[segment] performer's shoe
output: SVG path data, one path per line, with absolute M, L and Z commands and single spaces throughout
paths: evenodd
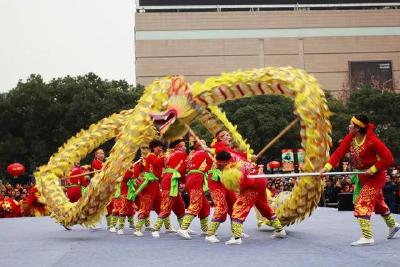
M 168 234 L 173 233 L 177 233 L 178 231 L 171 226 L 170 228 L 165 229 L 165 233 Z
M 245 233 L 243 231 L 241 237 L 244 238 L 248 238 L 251 236 Z
M 221 241 L 214 235 L 210 235 L 212 236 L 207 236 L 205 237 L 205 241 L 212 243 L 217 243 Z
M 282 229 L 282 230 L 278 232 L 276 231 L 273 232 L 271 236 L 272 239 L 279 238 L 285 238 L 287 235 L 284 229 Z
M 145 235 L 140 231 L 134 231 L 133 234 L 134 235 L 138 237 L 142 237 Z
M 187 239 L 191 239 L 191 237 L 188 232 L 188 230 L 179 229 L 177 232 L 182 238 Z
M 203 230 L 200 235 L 201 236 L 207 236 L 207 232 L 203 232 Z
M 154 231 L 154 227 L 151 225 L 146 227 L 145 226 L 145 231 Z
M 117 232 L 117 229 L 114 227 L 112 227 L 108 230 L 113 233 Z
M 398 223 L 396 223 L 394 227 L 390 227 L 389 229 L 389 233 L 387 237 L 387 239 L 392 239 L 395 235 L 400 229 L 400 224 Z
M 189 228 L 187 230 L 188 234 L 192 235 L 196 235 L 197 233 Z
M 118 235 L 123 235 L 124 234 L 124 230 L 123 229 L 119 229 L 117 232 Z
M 95 226 L 91 226 L 89 227 L 90 231 L 94 232 L 99 230 L 101 229 Z
M 152 231 L 152 237 L 155 238 L 160 238 L 160 236 L 159 231 Z
M 238 245 L 242 244 L 242 240 L 241 238 L 235 239 L 234 237 L 230 237 L 232 238 L 224 243 L 227 245 Z
M 360 239 L 356 241 L 351 243 L 351 246 L 369 246 L 367 245 L 371 246 L 374 245 L 374 239 L 372 238 L 369 239 L 362 237 Z

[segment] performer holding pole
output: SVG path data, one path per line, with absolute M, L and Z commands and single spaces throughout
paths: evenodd
M 138 218 L 138 222 L 135 230 L 134 235 L 139 237 L 143 236 L 142 229 L 143 225 L 150 220 L 150 213 L 152 209 L 159 215 L 161 195 L 160 190 L 160 183 L 159 183 L 165 163 L 165 158 L 163 154 L 163 143 L 160 141 L 155 139 L 150 142 L 149 147 L 151 151 L 144 160 L 144 170 L 143 181 L 139 188 L 136 191 L 134 196 L 139 195 L 139 200 L 140 204 Z
M 210 211 L 210 206 L 204 192 L 208 191 L 207 173 L 211 168 L 213 164 L 213 159 L 207 152 L 202 149 L 202 146 L 205 146 L 205 141 L 199 140 L 194 142 L 193 146 L 193 150 L 189 157 L 187 165 L 187 172 L 185 184 L 185 190 L 189 195 L 190 203 L 182 222 L 180 229 L 178 231 L 179 235 L 186 239 L 191 239 L 188 230 L 191 223 L 196 216 L 199 216 L 202 232 L 207 234 L 208 226 L 208 218 Z
M 221 177 L 222 184 L 228 189 L 235 191 L 239 194 L 233 207 L 232 218 L 232 238 L 225 243 L 228 245 L 237 245 L 242 243 L 243 224 L 247 217 L 252 207 L 255 205 L 262 215 L 271 221 L 271 226 L 275 229 L 271 237 L 274 238 L 284 238 L 286 233 L 274 212 L 269 205 L 265 196 L 265 192 L 267 185 L 267 181 L 264 179 L 249 179 L 248 175 L 257 171 L 253 164 L 245 161 L 238 161 L 233 158 L 231 154 L 225 151 L 222 151 L 215 156 L 219 166 L 224 166 Z
M 117 190 L 114 196 L 113 203 L 113 208 L 112 215 L 116 217 L 118 224 L 117 229 L 110 230 L 110 232 L 114 232 L 117 230 L 117 234 L 121 235 L 124 233 L 125 219 L 127 216 L 130 228 L 134 228 L 134 215 L 137 208 L 135 204 L 133 199 L 133 195 L 135 191 L 136 183 L 136 179 L 139 171 L 134 171 L 141 162 L 133 162 L 129 170 L 125 172 L 123 179 L 119 185 L 118 184 Z
M 388 239 L 393 238 L 396 232 L 400 230 L 400 225 L 396 222 L 384 200 L 382 190 L 386 180 L 386 169 L 393 164 L 394 159 L 390 151 L 380 139 L 374 134 L 374 126 L 365 115 L 357 115 L 351 118 L 349 128 L 349 132 L 344 138 L 340 145 L 332 155 L 325 166 L 320 172 L 322 175 L 336 166 L 346 153 L 350 150 L 353 165 L 356 169 L 365 170 L 365 174 L 358 175 L 362 188 L 354 204 L 354 215 L 358 220 L 362 233 L 362 238 L 350 244 L 353 246 L 368 245 L 374 245 L 374 241 L 373 236 L 370 219 L 372 212 L 380 214 L 389 228 Z
M 179 184 L 184 181 L 187 162 L 186 146 L 183 139 L 174 140 L 170 145 L 170 147 L 173 151 L 167 161 L 166 167 L 162 176 L 161 183 L 161 201 L 160 212 L 154 227 L 154 231 L 152 231 L 152 235 L 155 239 L 160 237 L 159 232 L 162 224 L 168 223 L 168 218 L 173 210 L 176 215 L 180 225 L 185 214 L 185 208 L 183 200 L 179 190 Z

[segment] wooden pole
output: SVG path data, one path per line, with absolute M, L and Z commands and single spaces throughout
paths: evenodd
M 288 125 L 273 139 L 257 154 L 257 158 L 258 158 L 262 155 L 273 145 L 285 134 L 299 121 L 299 118 L 297 118 L 294 120 Z
M 85 176 L 91 174 L 97 173 L 101 171 L 102 170 L 96 170 L 94 171 L 88 172 L 80 174 L 70 176 L 61 178 L 64 179 L 74 178 L 76 177 Z
M 189 131 L 190 135 L 192 135 L 196 141 L 197 142 L 203 147 L 203 149 L 207 150 L 207 147 L 203 144 L 201 140 L 194 132 L 190 127 L 188 124 L 185 124 L 186 129 Z

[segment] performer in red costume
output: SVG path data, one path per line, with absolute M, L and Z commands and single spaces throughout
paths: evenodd
M 221 180 L 224 186 L 229 189 L 238 192 L 239 194 L 233 207 L 232 218 L 232 238 L 226 242 L 227 245 L 242 244 L 243 223 L 254 205 L 262 215 L 271 221 L 271 224 L 274 229 L 274 232 L 271 237 L 274 238 L 282 238 L 286 236 L 286 233 L 271 207 L 269 205 L 266 198 L 265 193 L 267 186 L 267 181 L 264 179 L 249 179 L 247 175 L 259 173 L 253 164 L 243 161 L 236 161 L 229 152 L 222 151 L 215 156 L 220 167 L 225 165 L 221 176 Z
M 183 139 L 179 139 L 170 143 L 170 146 L 173 150 L 167 161 L 166 167 L 162 176 L 161 183 L 161 201 L 160 212 L 154 227 L 152 234 L 154 238 L 159 238 L 159 231 L 162 225 L 170 215 L 171 211 L 173 211 L 177 217 L 180 225 L 185 213 L 185 208 L 183 199 L 179 191 L 179 184 L 184 183 L 187 161 L 187 157 L 185 143 Z
M 160 185 L 159 181 L 161 180 L 162 172 L 164 168 L 165 162 L 165 158 L 163 154 L 163 145 L 161 141 L 157 140 L 152 140 L 149 145 L 151 152 L 146 157 L 143 164 L 144 168 L 143 180 L 141 184 L 135 193 L 135 197 L 139 194 L 139 203 L 140 203 L 138 215 L 138 222 L 136 225 L 134 235 L 139 237 L 143 236 L 142 228 L 145 223 L 150 220 L 150 214 L 151 210 L 155 210 L 158 215 L 160 211 L 160 199 L 161 201 Z
M 114 227 L 110 228 L 110 232 L 114 232 L 117 230 L 117 234 L 121 235 L 124 233 L 125 219 L 127 216 L 130 228 L 134 228 L 134 215 L 137 208 L 134 202 L 134 196 L 136 185 L 136 181 L 135 173 L 138 175 L 137 167 L 135 167 L 140 165 L 140 161 L 138 162 L 134 162 L 129 170 L 127 170 L 117 190 L 113 199 L 113 208 L 112 215 L 117 218 L 118 226 L 117 225 L 118 230 Z
M 32 186 L 28 191 L 28 194 L 25 200 L 26 206 L 26 212 L 31 216 L 45 216 L 49 213 L 48 212 L 45 205 L 43 201 L 40 193 L 36 187 Z
M 102 149 L 97 149 L 95 152 L 95 157 L 92 162 L 91 165 L 93 171 L 99 171 L 103 168 L 103 164 L 105 156 L 104 150 Z M 112 203 L 113 205 L 112 200 L 107 206 L 107 215 L 106 213 L 107 229 L 109 230 L 113 228 L 114 227 L 115 229 L 117 219 L 116 217 L 112 215 L 113 208 Z
M 368 245 L 374 245 L 374 241 L 373 236 L 370 219 L 372 212 L 380 214 L 385 221 L 389 229 L 388 239 L 392 239 L 396 232 L 400 230 L 400 225 L 396 223 L 388 207 L 384 201 L 382 190 L 386 180 L 386 169 L 393 164 L 394 160 L 390 151 L 380 139 L 374 134 L 374 126 L 365 115 L 357 115 L 351 118 L 349 128 L 349 132 L 344 138 L 340 145 L 330 158 L 325 166 L 321 171 L 322 174 L 330 170 L 337 165 L 343 157 L 349 150 L 354 168 L 365 171 L 367 173 L 358 175 L 362 188 L 354 204 L 354 214 L 360 225 L 362 233 L 362 237 L 357 241 L 353 242 L 351 246 Z
M 216 237 L 216 233 L 221 223 L 225 222 L 227 214 L 232 215 L 232 211 L 233 205 L 236 201 L 236 194 L 232 191 L 225 188 L 222 184 L 220 180 L 221 171 L 225 165 L 217 165 L 217 168 L 214 168 L 209 171 L 208 183 L 210 194 L 214 204 L 214 214 L 207 232 L 205 239 L 207 242 L 216 243 L 221 241 Z M 248 159 L 256 161 L 258 157 L 249 155 L 246 153 L 237 151 L 231 147 L 231 136 L 227 131 L 223 130 L 216 133 L 216 142 L 212 146 L 213 148 L 209 151 L 214 154 L 222 152 L 222 151 L 229 152 L 235 161 L 247 161 Z M 248 236 L 244 232 L 242 236 Z
M 212 199 L 214 206 L 214 211 L 212 219 L 205 238 L 206 242 L 216 243 L 221 241 L 216 237 L 216 233 L 221 223 L 225 222 L 227 214 L 232 215 L 232 210 L 233 206 L 236 201 L 236 195 L 233 191 L 226 189 L 223 185 L 220 180 L 221 172 L 222 167 L 217 165 L 217 167 L 212 169 L 208 172 L 208 184 L 210 195 Z
M 85 188 L 88 184 L 83 174 L 86 172 L 80 166 L 78 162 L 73 168 L 71 171 L 70 176 L 65 179 L 65 187 L 67 190 L 66 194 L 69 199 L 72 203 L 76 202 L 79 200 L 83 193 Z
M 189 227 L 195 216 L 198 216 L 200 220 L 201 229 L 203 233 L 207 233 L 208 227 L 208 217 L 210 213 L 210 206 L 204 192 L 208 191 L 207 175 L 213 164 L 213 158 L 202 148 L 203 144 L 205 146 L 205 141 L 199 140 L 194 143 L 193 150 L 189 156 L 187 167 L 187 173 L 185 183 L 185 189 L 189 196 L 190 203 L 185 216 L 184 217 L 180 228 L 177 233 L 186 239 L 191 239 L 191 238 L 188 232 Z
M 105 156 L 104 150 L 102 149 L 97 149 L 95 153 L 95 157 L 92 162 L 91 165 L 93 171 L 101 170 L 102 169 Z

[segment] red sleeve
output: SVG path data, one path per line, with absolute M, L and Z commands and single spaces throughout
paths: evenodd
M 84 176 L 83 175 L 79 177 L 80 181 L 80 184 L 85 187 L 88 185 L 88 184 Z
M 376 152 L 380 159 L 374 164 L 376 168 L 379 172 L 381 170 L 385 170 L 388 168 L 394 163 L 394 159 L 392 153 L 380 139 L 376 137 L 375 139 L 374 137 L 374 148 Z
M 350 148 L 353 136 L 354 135 L 348 134 L 347 134 L 342 141 L 339 146 L 331 156 L 328 161 L 329 164 L 332 165 L 333 168 L 337 166 L 338 165 L 340 161 L 349 150 Z
M 186 153 L 179 153 L 178 160 L 180 163 L 179 167 L 178 165 L 178 171 L 182 174 L 180 175 L 184 176 L 186 172 L 187 162 L 187 157 Z
M 232 157 L 236 156 L 240 158 L 242 160 L 247 161 L 247 156 L 248 156 L 246 152 L 241 152 L 237 151 L 234 149 L 221 142 L 218 142 L 214 144 L 215 154 L 222 152 L 220 151 L 225 151 L 231 153 Z
M 151 172 L 153 171 L 153 167 L 157 159 L 157 156 L 155 154 L 151 153 L 145 158 L 144 164 L 145 172 Z
M 134 174 L 132 169 L 130 169 L 126 171 L 124 175 L 123 180 L 125 182 L 132 178 Z
M 215 152 L 216 154 L 221 152 L 222 151 L 227 151 L 227 146 L 221 142 L 216 142 L 214 145 Z

